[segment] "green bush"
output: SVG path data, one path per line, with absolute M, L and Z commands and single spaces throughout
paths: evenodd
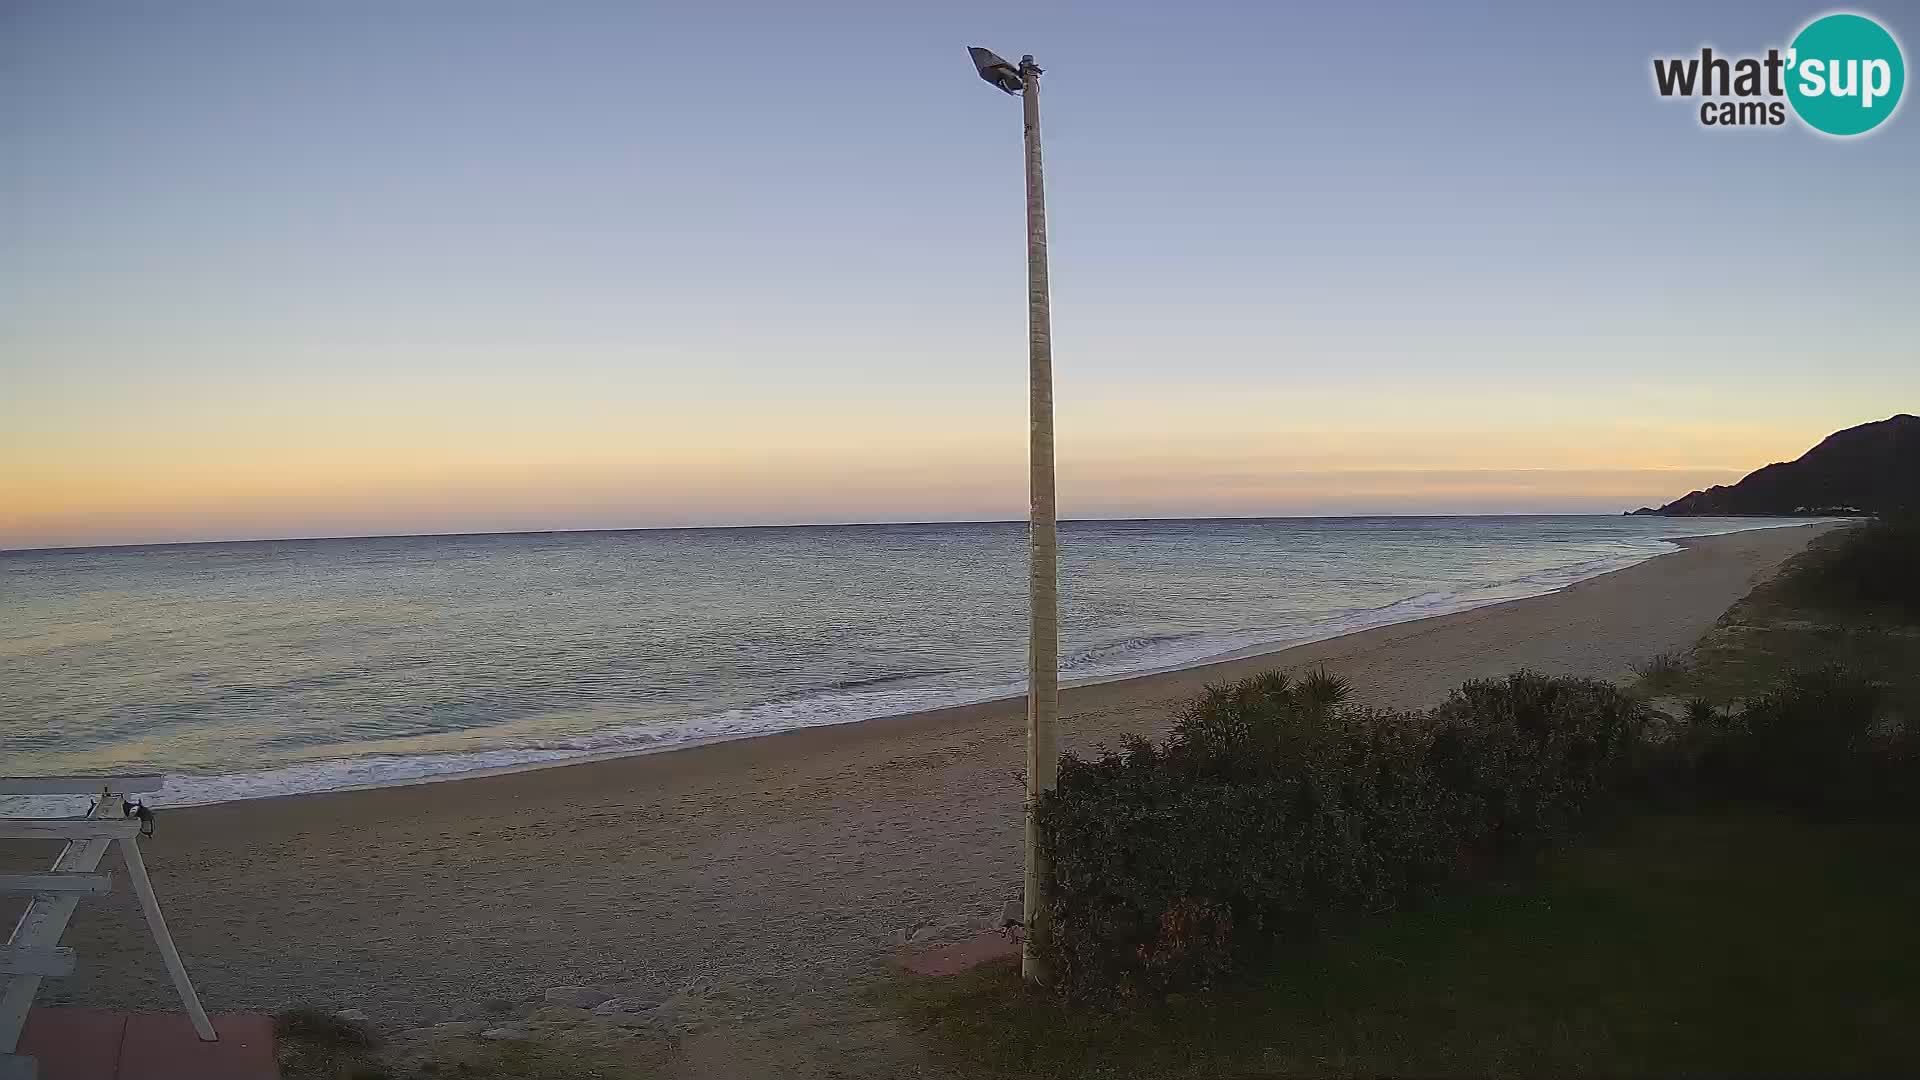
M 1446 789 L 1462 796 L 1455 809 L 1466 816 L 1453 824 L 1454 833 L 1468 843 L 1487 841 L 1501 847 L 1555 840 L 1569 832 L 1588 805 L 1607 789 L 1629 778 L 1641 764 L 1646 714 L 1643 707 L 1610 684 L 1593 680 L 1548 677 L 1523 671 L 1504 679 L 1467 682 L 1433 713 L 1433 759 Z
M 1920 733 L 1911 722 L 1886 714 L 1882 688 L 1837 666 L 1792 673 L 1771 691 L 1753 699 L 1696 739 L 1704 746 L 1697 756 L 1701 778 L 1721 794 L 1772 802 L 1815 813 L 1847 815 L 1920 812 Z
M 1640 706 L 1607 684 L 1524 674 L 1467 684 L 1431 713 L 1386 713 L 1346 706 L 1348 684 L 1320 674 L 1295 682 L 1275 673 L 1209 689 L 1186 708 L 1165 743 L 1136 739 L 1093 760 L 1063 756 L 1057 786 L 1037 807 L 1042 843 L 1051 861 L 1049 949 L 1057 986 L 1074 998 L 1110 1002 L 1211 983 L 1229 970 L 1235 951 L 1327 916 L 1388 909 L 1496 853 L 1546 843 L 1568 832 L 1598 792 L 1634 760 L 1643 716 Z

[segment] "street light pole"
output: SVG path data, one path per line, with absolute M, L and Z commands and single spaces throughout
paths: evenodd
M 1023 978 L 1029 983 L 1044 984 L 1051 980 L 1043 949 L 1048 933 L 1044 883 L 1049 871 L 1040 845 L 1035 808 L 1042 793 L 1054 790 L 1057 772 L 1058 664 L 1057 537 L 1049 283 L 1039 107 L 1039 68 L 1028 54 L 1019 66 L 1023 95 L 1029 308 L 1030 414 L 1030 532 L 1029 557 L 1030 611 L 1026 840 L 1025 849 Z
M 1029 315 L 1030 509 L 1029 576 L 1030 600 L 1028 716 L 1026 774 L 1023 979 L 1039 986 L 1051 981 L 1045 949 L 1049 931 L 1044 893 L 1049 870 L 1039 840 L 1036 812 L 1039 797 L 1055 788 L 1057 773 L 1058 675 L 1057 524 L 1056 515 L 1049 285 L 1039 109 L 1039 77 L 1042 72 L 1031 55 L 1023 56 L 1017 68 L 989 51 L 978 47 L 969 50 L 981 77 L 1006 92 L 1023 97 Z

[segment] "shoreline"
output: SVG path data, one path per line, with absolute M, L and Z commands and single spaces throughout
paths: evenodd
M 146 858 L 179 948 L 209 1009 L 356 1008 L 404 1025 L 475 1016 L 491 1000 L 537 1000 L 548 987 L 591 985 L 654 998 L 719 988 L 742 1008 L 782 1008 L 854 985 L 913 928 L 981 929 L 1020 891 L 1025 712 L 1019 699 L 725 741 L 701 747 L 430 783 L 266 798 L 162 811 Z M 1829 525 L 1752 530 L 1693 540 L 1672 553 L 1547 594 L 1369 630 L 1248 658 L 1062 690 L 1061 749 L 1082 754 L 1132 734 L 1163 735 L 1177 707 L 1207 683 L 1262 671 L 1325 666 L 1355 683 L 1355 702 L 1385 709 L 1427 707 L 1464 681 L 1529 667 L 1558 674 L 1618 678 L 1652 653 L 1690 646 L 1723 612 Z M 173 1000 L 134 899 L 119 892 L 82 906 L 66 938 L 89 962 L 42 993 L 42 1001 L 150 1007 Z M 46 845 L 0 844 L 0 866 L 44 870 Z
M 857 705 L 846 715 L 821 721 L 706 735 L 648 745 L 611 745 L 601 749 L 540 746 L 366 754 L 321 758 L 258 769 L 212 774 L 165 774 L 185 782 L 175 799 L 164 788 L 149 800 L 156 809 L 180 810 L 215 805 L 452 782 L 697 749 L 740 740 L 770 737 L 796 731 L 868 723 L 949 709 L 1004 704 L 1024 696 L 1022 683 L 934 691 L 936 696 L 953 699 L 936 704 L 863 714 Z M 1518 595 L 1473 599 L 1472 593 L 1511 589 L 1526 578 L 1486 584 L 1452 594 L 1457 604 L 1432 613 L 1370 619 L 1422 599 L 1417 596 L 1332 620 L 1297 635 L 1137 669 L 1061 679 L 1062 690 L 1151 678 L 1259 657 L 1276 657 L 1291 650 L 1394 626 L 1402 626 L 1559 593 L 1577 585 L 1676 554 L 1695 541 L 1715 536 L 1825 524 L 1829 521 L 1775 523 L 1685 536 L 1648 538 L 1666 548 L 1639 555 L 1611 556 L 1540 573 L 1575 572 L 1571 579 Z M 831 690 L 810 690 L 786 699 L 684 718 L 689 723 L 756 709 L 814 704 L 833 699 Z M 401 774 L 358 782 L 335 783 L 324 780 L 302 787 L 299 775 L 321 772 L 349 773 L 358 769 L 394 768 Z M 616 738 L 628 724 L 614 724 L 600 732 L 567 736 L 575 739 Z M 522 757 L 486 765 L 486 758 Z

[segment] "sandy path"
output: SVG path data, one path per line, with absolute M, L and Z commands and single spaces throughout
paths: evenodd
M 265 800 L 163 813 L 147 856 L 182 950 L 211 1007 L 274 1008 L 303 1002 L 360 1007 L 388 1024 L 466 1015 L 489 998 L 526 999 L 562 983 L 613 984 L 660 995 L 707 977 L 736 990 L 750 1015 L 777 1020 L 783 1010 L 806 1007 L 890 953 L 900 929 L 957 914 L 988 921 L 1018 889 L 1022 704 L 1005 701 L 634 758 L 422 786 Z M 1542 597 L 1366 632 L 1262 657 L 1067 691 L 1063 698 L 1065 742 L 1079 748 L 1162 725 L 1170 707 L 1205 683 L 1262 669 L 1323 664 L 1356 680 L 1362 700 L 1403 707 L 1431 703 L 1463 679 L 1525 667 L 1612 679 L 1652 652 L 1689 646 L 1723 611 L 1818 531 L 1813 526 L 1747 532 L 1689 542 L 1685 550 Z M 173 1006 L 166 979 L 124 887 L 108 901 L 84 904 L 68 937 L 85 961 L 77 977 L 50 982 L 42 999 Z

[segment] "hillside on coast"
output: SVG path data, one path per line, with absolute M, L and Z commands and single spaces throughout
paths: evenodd
M 1767 465 L 1730 486 L 1718 485 L 1689 494 L 1658 508 L 1644 507 L 1631 513 L 1677 516 L 1725 515 L 1880 514 L 1920 508 L 1920 417 L 1900 413 L 1887 419 L 1851 427 L 1832 434 L 1795 461 Z

